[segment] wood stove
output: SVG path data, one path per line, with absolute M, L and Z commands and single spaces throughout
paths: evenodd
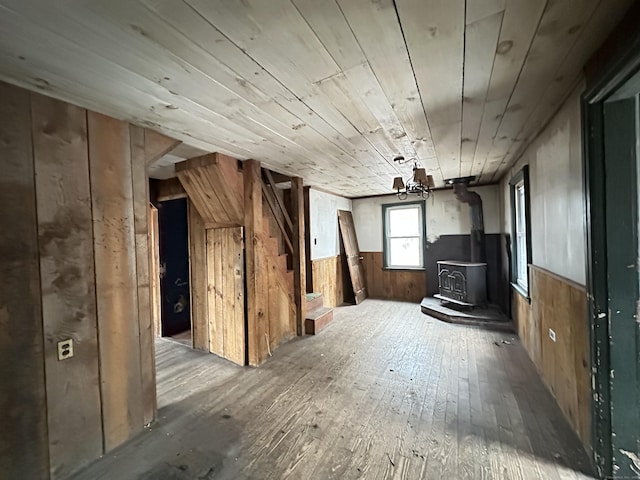
M 478 305 L 483 305 L 487 303 L 486 286 L 486 263 L 478 262 L 452 261 L 438 261 L 439 294 L 433 295 L 437 298 L 443 301 L 455 303 L 464 306 L 472 307 Z

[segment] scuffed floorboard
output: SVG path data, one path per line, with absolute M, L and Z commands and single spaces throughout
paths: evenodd
M 138 437 L 79 473 L 75 479 L 352 479 L 358 478 L 439 479 L 563 479 L 590 478 L 587 456 L 514 335 L 443 323 L 422 314 L 418 304 L 368 299 L 362 305 L 336 308 L 334 321 L 320 336 L 299 338 L 281 347 L 265 365 L 257 369 L 239 367 L 219 358 L 161 339 L 157 341 L 158 421 Z

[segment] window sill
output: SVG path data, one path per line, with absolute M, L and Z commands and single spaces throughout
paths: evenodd
M 511 283 L 511 285 L 512 289 L 518 293 L 518 294 L 524 298 L 525 298 L 528 303 L 531 303 L 531 299 L 528 294 L 528 291 L 526 290 L 518 284 L 516 283 Z
M 383 267 L 383 271 L 400 271 L 417 272 L 421 272 L 425 271 L 425 267 L 417 267 L 413 268 L 407 267 Z

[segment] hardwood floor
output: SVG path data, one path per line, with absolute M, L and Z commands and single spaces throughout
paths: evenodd
M 238 367 L 229 362 L 162 339 L 157 341 L 158 421 L 137 438 L 82 471 L 75 479 L 349 479 L 354 478 L 441 479 L 561 479 L 590 478 L 587 456 L 514 335 L 443 323 L 421 313 L 419 304 L 369 300 L 360 305 L 336 308 L 334 321 L 318 336 L 297 339 L 278 349 L 265 365 L 257 369 Z

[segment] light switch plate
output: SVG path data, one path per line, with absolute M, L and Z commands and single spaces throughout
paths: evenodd
M 553 342 L 556 342 L 556 335 L 555 331 L 550 328 L 549 329 L 549 336 Z

